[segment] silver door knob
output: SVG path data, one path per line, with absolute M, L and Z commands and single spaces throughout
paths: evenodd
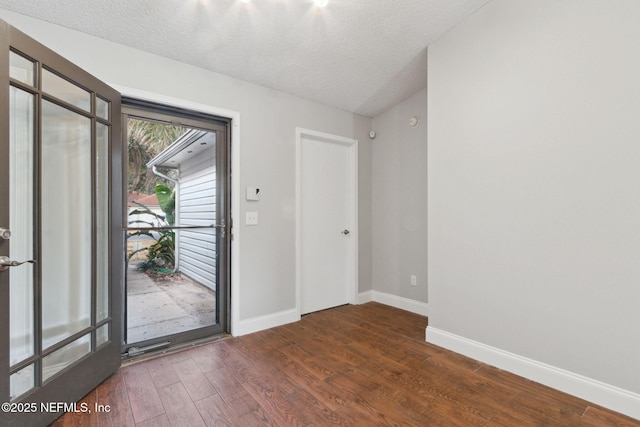
M 342 234 L 345 235 L 349 235 L 350 233 L 350 231 L 346 229 L 343 231 L 342 230 Z
M 11 231 L 8 229 L 4 228 L 0 228 L 0 238 L 7 240 L 10 239 L 11 235 Z
M 22 261 L 22 262 L 10 260 L 7 256 L 0 256 L 0 272 L 5 271 L 10 267 L 20 266 L 21 265 L 26 263 L 30 263 L 33 264 L 37 262 L 36 260 L 32 260 Z

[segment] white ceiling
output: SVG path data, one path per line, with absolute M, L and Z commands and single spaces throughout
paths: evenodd
M 426 46 L 490 0 L 329 0 L 327 7 L 318 10 L 311 0 L 252 0 L 247 4 L 234 0 L 0 0 L 0 7 L 139 49 L 346 110 L 373 117 L 418 91 L 426 87 Z

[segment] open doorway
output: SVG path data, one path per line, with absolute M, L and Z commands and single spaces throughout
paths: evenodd
M 127 143 L 126 206 L 126 282 L 125 351 L 129 355 L 227 332 L 229 225 L 228 191 L 229 183 L 227 121 L 193 112 L 131 101 L 123 103 L 123 132 Z

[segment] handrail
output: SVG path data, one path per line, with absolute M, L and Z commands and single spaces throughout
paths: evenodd
M 196 226 L 198 225 L 188 226 L 170 226 L 148 227 L 125 227 L 124 230 L 127 231 L 153 231 L 170 230 L 195 229 L 223 229 L 227 226 L 224 224 L 211 224 L 213 225 Z

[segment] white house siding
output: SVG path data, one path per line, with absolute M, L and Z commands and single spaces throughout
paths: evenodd
M 178 215 L 179 225 L 184 226 L 193 225 L 202 226 L 215 224 L 216 218 L 216 175 L 215 162 L 213 156 L 200 156 L 181 165 L 180 191 L 178 197 Z M 197 229 L 195 230 L 180 230 L 177 235 L 179 271 L 213 290 L 216 290 L 216 229 Z

